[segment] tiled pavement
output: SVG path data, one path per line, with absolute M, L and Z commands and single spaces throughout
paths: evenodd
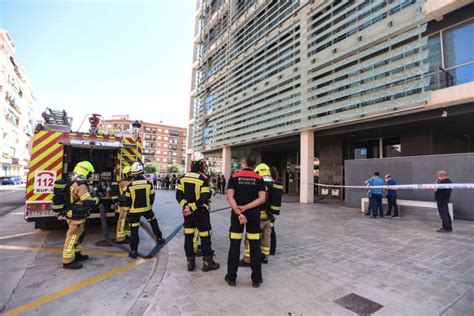
M 229 209 L 211 215 L 213 227 L 213 246 L 221 269 L 206 273 L 199 270 L 190 273 L 186 271 L 186 261 L 183 248 L 183 234 L 179 233 L 160 254 L 160 266 L 163 276 L 155 295 L 149 298 L 151 304 L 146 311 L 147 315 L 255 315 L 267 314 L 282 315 L 355 315 L 335 302 L 338 298 L 353 293 L 384 306 L 374 315 L 473 315 L 474 257 L 474 222 L 454 221 L 454 234 L 440 234 L 435 232 L 439 225 L 437 221 L 424 221 L 412 218 L 390 219 L 372 219 L 361 214 L 360 210 L 329 204 L 318 204 L 306 205 L 293 202 L 283 204 L 282 214 L 277 220 L 278 247 L 276 256 L 271 256 L 269 265 L 263 265 L 264 282 L 258 290 L 251 287 L 249 268 L 240 268 L 237 287 L 232 289 L 224 282 L 228 247 Z M 174 193 L 160 191 L 157 196 L 156 212 L 163 230 L 168 234 L 181 220 L 174 199 Z M 227 205 L 223 195 L 213 198 L 212 208 L 217 209 Z

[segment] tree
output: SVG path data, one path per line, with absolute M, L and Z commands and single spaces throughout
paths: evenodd
M 169 166 L 168 167 L 168 173 L 182 173 L 184 169 L 185 168 L 181 165 L 174 164 Z
M 144 172 L 147 174 L 152 174 L 157 172 L 158 169 L 159 171 L 159 165 L 153 162 L 149 162 L 144 165 Z

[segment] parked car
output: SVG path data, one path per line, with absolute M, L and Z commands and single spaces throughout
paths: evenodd
M 0 178 L 1 184 L 2 185 L 12 185 L 21 184 L 21 177 L 17 176 L 4 176 Z

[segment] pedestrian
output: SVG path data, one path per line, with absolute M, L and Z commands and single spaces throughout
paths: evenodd
M 221 176 L 221 194 L 225 194 L 226 180 L 225 176 L 224 175 L 223 173 Z
M 194 271 L 196 266 L 195 261 L 196 256 L 194 242 L 195 234 L 197 228 L 199 237 L 201 240 L 201 246 L 203 257 L 203 266 L 202 270 L 206 272 L 217 269 L 221 266 L 213 260 L 214 253 L 212 249 L 210 215 L 209 211 L 211 194 L 209 184 L 209 177 L 205 174 L 206 166 L 203 153 L 198 152 L 194 152 L 191 157 L 191 171 L 187 173 L 179 179 L 176 192 L 176 199 L 181 206 L 184 219 L 184 235 L 185 233 L 184 247 L 187 259 L 187 267 L 188 271 Z
M 436 231 L 442 233 L 447 233 L 452 232 L 452 220 L 451 216 L 449 212 L 449 202 L 452 191 L 452 189 L 444 188 L 434 189 L 435 195 L 434 197 L 437 203 L 438 210 L 440 217 L 442 221 L 442 227 Z M 447 172 L 443 170 L 437 171 L 437 175 L 436 184 L 448 184 L 452 183 L 448 176 Z
M 387 211 L 385 215 L 388 216 L 392 216 L 390 217 L 399 219 L 399 212 L 397 204 L 397 189 L 396 187 L 392 187 L 389 186 L 394 186 L 398 183 L 392 178 L 390 174 L 386 174 L 385 177 L 386 185 L 388 185 L 389 187 L 387 190 L 387 199 L 388 207 Z M 393 207 L 394 212 L 393 215 L 391 213 Z
M 221 188 L 222 180 L 220 175 L 217 175 L 216 184 L 216 193 L 222 193 L 221 190 Z
M 282 182 L 279 176 L 279 173 L 276 167 L 272 167 L 270 170 L 273 181 L 272 189 L 271 194 L 271 203 L 270 207 L 274 215 L 278 216 L 280 215 L 282 198 L 283 191 L 283 187 Z M 272 229 L 271 234 L 271 238 L 270 255 L 275 255 L 276 251 L 277 241 L 276 243 L 275 220 L 275 216 L 271 221 L 271 227 Z
M 153 186 L 156 191 L 157 189 L 157 183 L 158 181 L 157 176 L 155 173 L 153 176 Z
M 176 189 L 177 178 L 176 174 L 173 174 L 171 178 L 171 190 L 175 191 L 174 190 Z
M 256 164 L 256 158 L 250 154 L 243 163 L 244 168 L 241 171 L 237 172 L 230 178 L 227 190 L 227 198 L 231 208 L 230 244 L 228 256 L 227 269 L 225 280 L 230 286 L 236 286 L 237 271 L 239 265 L 241 241 L 243 237 L 244 226 L 245 224 L 246 236 L 249 244 L 251 259 L 251 267 L 252 271 L 251 276 L 253 287 L 258 288 L 263 281 L 261 270 L 262 258 L 260 246 L 261 233 L 260 230 L 260 206 L 265 203 L 266 193 L 263 178 L 253 171 Z
M 161 175 L 158 175 L 157 178 L 157 185 L 158 189 L 162 189 L 162 182 Z
M 384 216 L 382 204 L 382 192 L 383 192 L 382 188 L 371 188 L 369 191 L 369 202 L 368 213 L 365 214 L 368 215 L 372 214 L 372 218 L 377 218 L 378 214 L 382 219 Z M 380 178 L 380 172 L 375 172 L 373 177 L 365 181 L 365 184 L 369 186 L 369 187 L 374 186 L 382 186 L 386 183 Z
M 89 191 L 88 180 L 95 171 L 93 165 L 88 161 L 80 161 L 75 167 L 73 171 L 73 175 L 66 187 L 66 197 L 67 207 L 65 216 L 68 226 L 63 251 L 63 268 L 75 270 L 83 268 L 80 262 L 87 260 L 90 256 L 81 254 L 81 244 L 84 238 L 84 228 L 86 221 L 90 214 L 90 212 L 101 200 L 97 197 L 92 197 Z
M 136 259 L 138 255 L 139 236 L 140 218 L 143 216 L 150 224 L 156 239 L 156 244 L 161 245 L 165 243 L 158 222 L 152 209 L 154 201 L 155 195 L 153 184 L 146 180 L 143 174 L 143 165 L 139 162 L 134 162 L 131 167 L 130 174 L 132 178 L 125 192 L 125 196 L 127 200 L 126 204 L 129 208 L 130 225 L 131 229 L 130 250 L 129 257 Z
M 168 190 L 169 190 L 170 186 L 170 177 L 168 173 L 165 178 L 165 189 Z
M 129 208 L 127 205 L 127 200 L 125 194 L 126 189 L 131 182 L 130 171 L 131 170 L 130 166 L 125 166 L 122 171 L 122 177 L 119 183 L 119 195 L 118 204 L 119 216 L 117 221 L 116 234 L 116 242 L 120 244 L 127 243 L 127 237 L 129 238 L 131 233 L 129 229 L 128 214 Z

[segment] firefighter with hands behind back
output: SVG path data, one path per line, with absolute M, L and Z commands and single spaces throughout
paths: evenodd
M 196 266 L 195 259 L 196 256 L 194 244 L 196 228 L 200 239 L 203 258 L 203 272 L 219 269 L 219 264 L 214 261 L 211 239 L 210 206 L 211 191 L 209 183 L 209 177 L 206 173 L 206 164 L 203 154 L 199 152 L 193 152 L 191 159 L 191 170 L 179 179 L 176 188 L 176 199 L 182 208 L 182 212 L 184 219 L 184 232 L 185 234 L 184 247 L 187 259 L 187 267 L 188 271 L 194 271 Z

